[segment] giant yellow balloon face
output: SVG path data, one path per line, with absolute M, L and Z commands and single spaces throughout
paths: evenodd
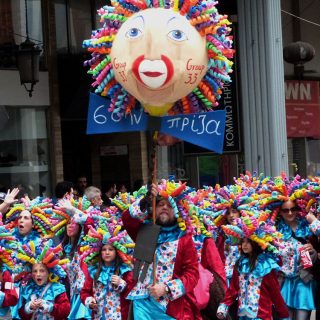
M 141 103 L 148 112 L 154 115 L 161 115 L 167 112 L 176 101 L 189 94 L 200 82 L 208 69 L 208 60 L 206 46 L 206 41 L 184 16 L 169 9 L 157 8 L 151 8 L 139 12 L 131 16 L 121 27 L 114 41 L 110 55 L 116 80 L 132 95 Z

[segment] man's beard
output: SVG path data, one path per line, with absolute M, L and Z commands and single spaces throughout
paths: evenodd
M 169 227 L 173 226 L 177 224 L 177 219 L 175 218 L 169 219 L 165 221 L 161 221 L 159 217 L 157 217 L 156 220 L 156 224 L 161 226 L 164 227 Z

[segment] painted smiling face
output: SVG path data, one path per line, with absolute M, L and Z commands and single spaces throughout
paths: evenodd
M 170 109 L 173 103 L 190 93 L 193 89 L 197 87 L 207 70 L 208 62 L 206 47 L 206 41 L 185 17 L 171 10 L 159 8 L 151 8 L 139 12 L 131 16 L 121 27 L 114 41 L 110 55 L 116 80 L 131 94 L 138 99 L 149 113 L 151 108 L 155 107 L 160 111 L 156 114 L 152 111 L 153 115 L 162 115 Z

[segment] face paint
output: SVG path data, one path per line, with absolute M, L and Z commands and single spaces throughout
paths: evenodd
M 171 108 L 173 103 L 190 93 L 200 82 L 207 71 L 208 61 L 206 46 L 206 40 L 190 23 L 185 17 L 173 11 L 160 8 L 152 8 L 138 12 L 130 17 L 121 27 L 114 41 L 110 55 L 116 80 L 131 94 L 139 100 L 148 112 L 148 106 L 165 106 L 165 112 Z

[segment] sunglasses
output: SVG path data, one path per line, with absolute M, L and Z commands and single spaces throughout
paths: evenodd
M 291 211 L 293 213 L 297 213 L 301 210 L 299 209 L 301 208 L 295 207 L 291 208 L 287 208 L 281 209 L 282 214 L 283 213 L 287 213 L 286 214 L 290 212 Z

